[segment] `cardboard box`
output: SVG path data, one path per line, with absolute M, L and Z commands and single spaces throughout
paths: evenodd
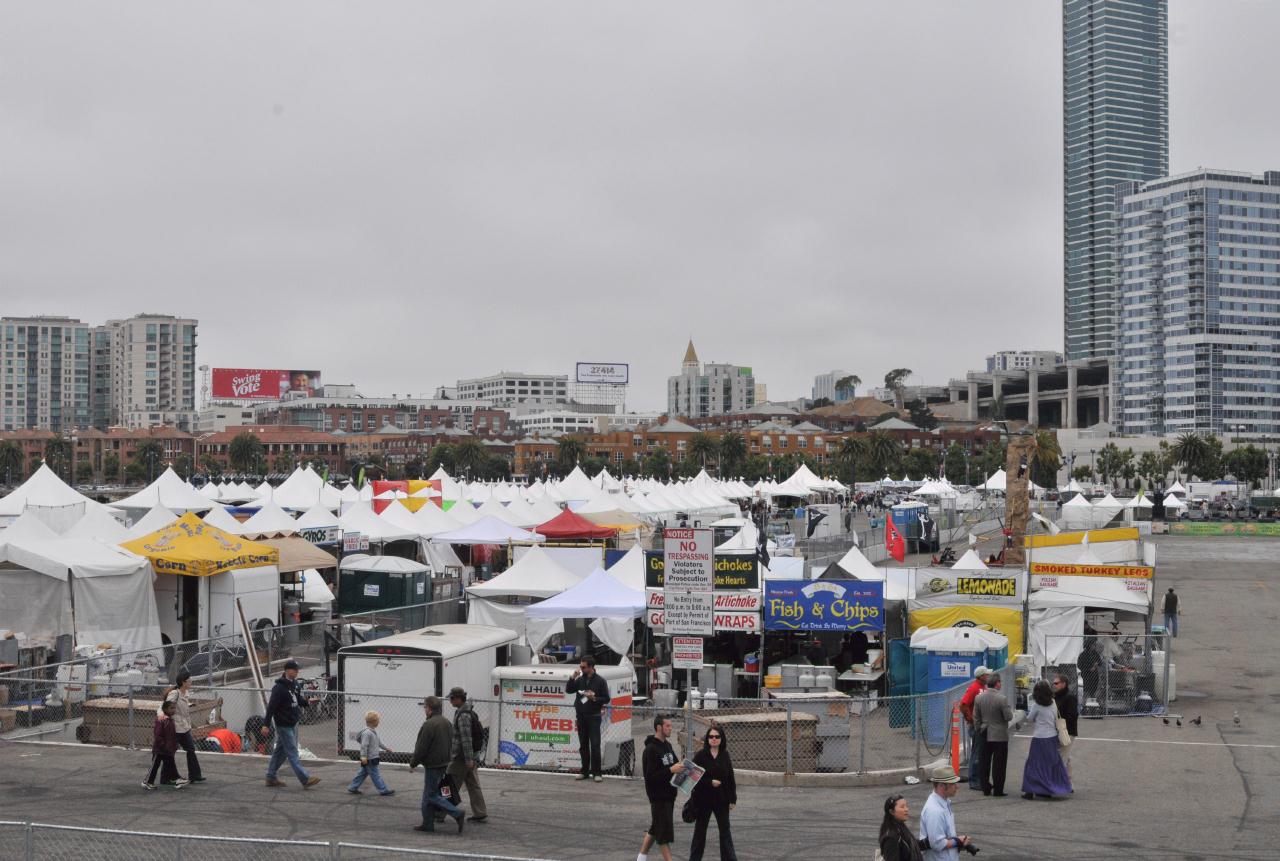
M 8 733 L 15 729 L 16 726 L 17 714 L 15 710 L 7 708 L 0 708 L 0 733 Z

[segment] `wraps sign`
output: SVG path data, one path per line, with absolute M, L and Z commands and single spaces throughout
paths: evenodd
M 883 583 L 852 580 L 821 580 L 817 581 L 766 581 L 764 615 L 765 629 L 772 631 L 882 631 L 884 627 Z

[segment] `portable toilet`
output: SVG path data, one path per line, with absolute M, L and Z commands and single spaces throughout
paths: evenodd
M 428 566 L 415 561 L 395 556 L 375 556 L 358 554 L 344 558 L 339 565 L 337 596 L 339 609 L 344 615 L 420 605 L 429 600 L 426 596 L 431 575 Z M 424 624 L 424 611 L 420 607 L 412 611 L 402 624 L 408 627 Z
M 927 744 L 940 745 L 947 737 L 950 727 L 950 704 L 941 693 L 973 680 L 975 668 L 982 666 L 998 670 L 1007 662 L 1008 640 L 1004 635 L 974 627 L 935 629 L 923 627 L 912 634 L 911 641 L 913 664 L 924 673 L 913 673 L 913 678 L 922 679 L 925 687 L 913 693 L 938 694 L 925 699 L 923 727 Z

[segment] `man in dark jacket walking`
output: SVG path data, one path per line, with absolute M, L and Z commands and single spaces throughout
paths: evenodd
M 460 687 L 454 687 L 449 694 L 449 702 L 455 709 L 451 758 L 448 773 L 460 789 L 464 783 L 472 809 L 471 821 L 484 822 L 487 818 L 487 808 L 478 777 L 478 758 L 481 752 L 474 747 L 476 731 L 479 721 L 472 704 L 467 701 L 466 691 Z
M 264 737 L 270 734 L 272 725 L 275 729 L 275 744 L 266 773 L 266 786 L 271 787 L 282 787 L 286 785 L 276 775 L 286 759 L 304 788 L 310 788 L 321 782 L 319 777 L 309 776 L 302 764 L 298 755 L 297 728 L 301 710 L 310 704 L 296 680 L 301 666 L 291 659 L 285 662 L 283 675 L 277 679 L 273 687 L 260 733 Z
M 440 786 L 450 762 L 453 741 L 451 723 L 441 714 L 442 704 L 438 697 L 428 696 L 424 702 L 426 718 L 418 733 L 414 751 L 409 763 L 409 769 L 413 770 L 419 765 L 424 766 L 424 791 L 421 804 L 422 823 L 414 828 L 419 831 L 435 832 L 434 814 L 430 808 L 435 807 L 454 817 L 459 834 L 464 829 L 464 812 L 442 796 Z
M 1163 610 L 1164 626 L 1167 632 L 1175 639 L 1178 635 L 1179 597 L 1173 587 L 1169 587 L 1163 601 Z
M 648 852 L 656 842 L 665 861 L 672 861 L 670 846 L 674 839 L 673 809 L 677 791 L 671 784 L 672 775 L 682 773 L 686 768 L 676 755 L 669 740 L 673 734 L 671 718 L 659 715 L 654 718 L 654 733 L 646 738 L 642 759 L 645 788 L 651 811 L 651 821 L 643 839 L 637 861 L 648 861 Z
M 601 751 L 601 733 L 602 709 L 611 701 L 607 683 L 596 671 L 594 658 L 583 657 L 579 669 L 572 674 L 566 685 L 565 692 L 575 695 L 575 705 L 577 732 L 580 748 L 581 770 L 578 780 L 587 780 L 594 776 L 595 782 L 602 782 Z

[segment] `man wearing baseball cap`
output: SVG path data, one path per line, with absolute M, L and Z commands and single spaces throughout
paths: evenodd
M 969 741 L 968 784 L 971 789 L 982 790 L 979 768 L 985 740 L 985 736 L 975 730 L 974 709 L 976 698 L 986 690 L 986 681 L 990 671 L 987 667 L 980 665 L 975 669 L 973 680 L 962 697 L 960 704 L 960 711 L 968 726 Z
M 291 659 L 285 662 L 282 676 L 276 680 L 268 703 L 261 734 L 267 737 L 273 723 L 276 731 L 275 743 L 266 774 L 266 786 L 271 787 L 284 787 L 284 783 L 277 778 L 278 770 L 287 760 L 304 788 L 311 788 L 320 782 L 320 778 L 308 775 L 299 758 L 296 733 L 301 710 L 312 702 L 303 696 L 302 689 L 296 680 L 300 669 L 298 662 Z
M 923 861 L 959 861 L 959 847 L 969 844 L 968 835 L 957 835 L 951 801 L 956 793 L 960 778 L 949 765 L 933 769 L 930 779 L 933 789 L 923 807 L 920 817 L 920 839 L 928 841 L 929 848 L 923 852 Z

